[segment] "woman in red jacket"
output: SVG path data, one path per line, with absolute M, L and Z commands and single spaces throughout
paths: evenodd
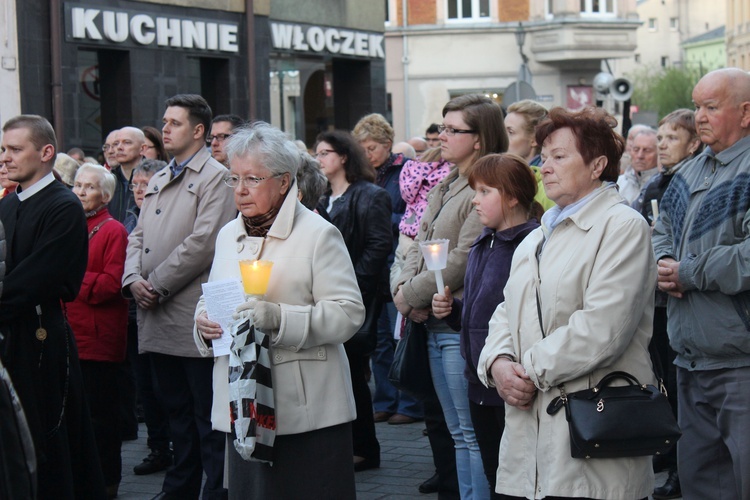
M 127 332 L 127 303 L 120 291 L 127 244 L 127 233 L 123 225 L 111 217 L 106 206 L 114 192 L 116 181 L 113 175 L 103 167 L 91 164 L 83 164 L 76 174 L 73 191 L 81 201 L 86 215 L 89 233 L 88 265 L 79 294 L 75 300 L 67 306 L 68 318 L 77 342 L 84 382 L 100 460 L 109 498 L 116 497 L 121 475 L 121 439 L 117 408 L 116 376 L 118 364 L 125 360 Z

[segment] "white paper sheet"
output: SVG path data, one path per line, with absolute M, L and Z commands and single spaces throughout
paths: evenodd
M 396 318 L 395 327 L 393 334 L 393 338 L 397 341 L 401 339 L 403 331 L 404 318 L 399 311 Z
M 225 280 L 209 282 L 202 284 L 203 294 L 208 317 L 210 320 L 220 324 L 222 328 L 223 332 L 221 337 L 212 341 L 214 356 L 228 355 L 232 339 L 229 333 L 229 327 L 234 320 L 232 316 L 238 306 L 245 302 L 245 297 L 242 284 L 239 278 L 233 278 Z

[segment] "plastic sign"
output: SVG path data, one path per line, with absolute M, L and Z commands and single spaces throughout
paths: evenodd
M 384 59 L 383 38 L 382 34 L 329 27 L 314 26 L 295 24 L 271 22 L 272 45 L 274 49 L 287 50 L 298 52 L 317 53 L 326 52 L 332 54 L 356 56 L 377 59 Z
M 129 45 L 188 49 L 202 51 L 213 51 L 233 53 L 239 53 L 238 36 L 238 23 L 182 18 L 128 11 L 117 9 L 104 9 L 81 6 L 72 6 L 66 3 L 66 38 L 70 41 L 87 41 Z

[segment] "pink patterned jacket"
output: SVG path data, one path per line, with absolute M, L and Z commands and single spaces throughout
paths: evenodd
M 420 220 L 427 205 L 427 193 L 449 173 L 453 165 L 442 159 L 437 162 L 422 162 L 418 160 L 410 160 L 405 163 L 401 171 L 399 180 L 401 195 L 406 203 L 406 209 L 399 226 L 399 231 L 413 239 L 418 234 Z

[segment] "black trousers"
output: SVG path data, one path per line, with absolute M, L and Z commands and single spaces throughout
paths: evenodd
M 356 349 L 351 349 L 344 343 L 349 364 L 357 416 L 356 420 L 352 424 L 353 454 L 378 463 L 380 459 L 380 447 L 376 434 L 373 414 L 372 397 L 366 378 L 366 371 L 368 367 L 368 357 Z
M 500 496 L 495 492 L 500 442 L 504 430 L 505 418 L 504 406 L 488 406 L 480 405 L 470 400 L 469 403 L 470 414 L 476 437 L 480 450 L 484 471 L 490 485 L 491 498 L 496 499 Z
M 430 445 L 433 455 L 433 460 L 439 480 L 438 500 L 460 500 L 455 455 L 455 444 L 446 423 L 442 409 L 436 394 L 430 399 L 423 401 L 424 417 Z
M 138 353 L 137 323 L 135 317 L 129 317 L 127 329 L 127 343 L 126 358 L 124 362 L 119 364 L 119 368 L 117 376 L 117 385 L 119 394 L 118 401 L 120 409 L 120 419 L 121 433 L 124 438 L 133 436 L 137 437 L 138 429 L 138 425 L 136 408 L 137 402 L 137 391 L 134 359 Z
M 121 369 L 121 363 L 81 360 L 80 363 L 83 380 L 83 386 L 89 402 L 89 411 L 94 432 L 95 441 L 106 487 L 120 484 L 122 466 L 121 457 L 121 430 L 120 413 L 117 409 L 120 400 L 117 388 L 118 374 Z
M 676 418 L 678 405 L 677 396 L 677 373 L 674 361 L 677 353 L 670 348 L 667 330 L 667 316 L 666 307 L 655 307 L 654 313 L 653 334 L 649 347 L 649 351 L 656 371 L 662 378 L 668 393 L 668 400 Z M 673 446 L 667 454 L 663 455 L 662 461 L 664 468 L 670 471 L 677 471 L 677 446 Z
M 170 442 L 168 417 L 162 401 L 155 395 L 153 370 L 150 359 L 151 353 L 138 353 L 137 323 L 128 323 L 129 342 L 128 347 L 133 370 L 135 377 L 138 396 L 142 405 L 147 432 L 147 445 L 150 449 L 164 452 L 168 451 Z M 131 338 L 134 338 L 134 344 L 131 346 Z
M 223 487 L 225 438 L 225 433 L 213 430 L 210 419 L 213 395 L 212 384 L 213 358 L 188 358 L 155 353 L 151 353 L 150 358 L 156 384 L 156 394 L 163 402 L 169 416 L 169 425 L 174 451 L 174 466 L 167 470 L 163 485 L 163 491 L 186 500 L 199 498 L 202 476 L 205 471 L 206 478 L 202 499 L 226 499 L 227 493 Z

